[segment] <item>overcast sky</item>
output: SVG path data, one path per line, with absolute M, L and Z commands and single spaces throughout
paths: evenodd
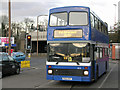
M 38 15 L 43 15 L 44 13 L 44 15 L 48 14 L 50 8 L 60 7 L 67 6 L 86 6 L 91 8 L 101 19 L 109 24 L 109 26 L 113 26 L 113 25 L 115 21 L 115 6 L 112 4 L 116 4 L 118 5 L 118 3 L 120 0 L 19 0 L 19 3 L 18 0 L 11 0 L 12 2 L 12 21 L 22 21 L 25 17 L 29 17 L 34 19 L 35 20 Z M 1 2 L 0 1 L 0 5 L 1 7 L 1 3 L 2 1 L 2 7 L 0 9 L 0 14 L 7 14 L 8 12 L 8 0 L 0 0 Z M 116 20 L 118 20 L 118 6 L 116 8 Z

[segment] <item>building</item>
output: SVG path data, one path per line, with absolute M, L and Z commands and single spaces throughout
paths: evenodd
M 38 52 L 41 53 L 46 53 L 47 51 L 47 31 L 38 31 Z M 37 51 L 37 30 L 29 33 L 32 37 L 31 39 L 32 41 L 32 53 L 36 53 Z
M 120 0 L 118 3 L 118 20 L 116 24 L 115 23 L 114 28 L 109 31 L 109 37 L 110 43 L 120 43 Z

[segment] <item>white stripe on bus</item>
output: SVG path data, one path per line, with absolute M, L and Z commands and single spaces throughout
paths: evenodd
M 87 63 L 79 63 L 79 65 L 75 62 L 60 62 L 57 64 L 56 65 L 57 62 L 47 62 L 46 60 L 46 65 L 54 65 L 67 66 L 91 66 L 91 62 Z

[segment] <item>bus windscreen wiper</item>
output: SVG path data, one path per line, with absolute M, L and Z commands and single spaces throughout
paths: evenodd
M 56 65 L 59 63 L 57 60 Z
M 75 62 L 77 63 L 78 66 L 79 64 L 79 62 Z

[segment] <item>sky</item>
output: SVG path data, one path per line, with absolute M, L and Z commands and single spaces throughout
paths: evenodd
M 11 0 L 12 2 L 11 7 L 12 5 L 12 21 L 15 22 L 19 22 L 23 20 L 24 20 L 25 17 L 28 17 L 34 19 L 36 23 L 36 19 L 38 15 L 48 15 L 49 11 L 49 9 L 57 7 L 72 6 L 86 6 L 91 8 L 103 21 L 108 23 L 109 27 L 114 25 L 115 21 L 115 15 L 116 17 L 116 22 L 118 19 L 118 3 L 120 0 L 18 0 L 20 1 L 16 0 Z M 7 14 L 8 12 L 8 0 L 0 0 L 0 15 L 2 14 L 9 15 Z M 117 6 L 115 10 L 115 6 L 112 4 L 117 4 Z M 115 14 L 116 11 L 116 16 Z M 2 7 L 1 5 L 2 3 Z

